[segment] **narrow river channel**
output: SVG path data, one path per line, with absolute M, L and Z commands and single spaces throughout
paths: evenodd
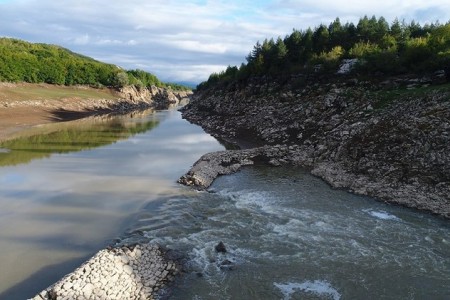
M 200 128 L 183 120 L 176 110 L 104 118 L 96 118 L 40 127 L 0 146 L 0 299 L 26 299 L 54 282 L 103 247 L 116 241 L 123 243 L 150 240 L 181 252 L 188 259 L 188 271 L 166 295 L 171 299 L 448 299 L 450 292 L 450 223 L 439 218 L 403 208 L 389 206 L 367 198 L 332 189 L 322 181 L 299 169 L 257 167 L 247 168 L 236 174 L 219 178 L 208 192 L 196 192 L 175 182 L 204 153 L 224 148 Z M 217 253 L 214 248 L 221 240 L 225 245 L 227 253 Z

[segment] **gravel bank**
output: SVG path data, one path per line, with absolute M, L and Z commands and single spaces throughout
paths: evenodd
M 154 299 L 158 297 L 158 292 L 178 274 L 181 270 L 180 265 L 175 261 L 168 258 L 165 251 L 158 246 L 149 244 L 140 244 L 132 246 L 116 248 L 112 248 L 101 250 L 88 261 L 53 285 L 36 295 L 32 300 L 88 299 Z

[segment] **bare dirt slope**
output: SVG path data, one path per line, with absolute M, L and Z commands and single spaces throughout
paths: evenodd
M 102 106 L 107 102 L 116 101 L 120 98 L 115 92 L 109 89 L 97 89 L 85 87 L 69 87 L 44 84 L 33 84 L 21 83 L 17 84 L 9 83 L 0 83 L 0 140 L 3 140 L 9 136 L 17 132 L 35 125 L 67 120 L 73 119 L 80 116 L 92 112 L 88 109 L 98 106 Z M 63 111 L 72 112 L 72 116 L 68 113 L 64 114 Z

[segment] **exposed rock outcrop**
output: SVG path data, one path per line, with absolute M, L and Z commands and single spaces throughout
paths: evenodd
M 450 87 L 446 84 L 442 86 L 429 86 L 437 81 L 433 76 L 421 78 L 394 78 L 361 82 L 354 78 L 342 77 L 334 79 L 303 78 L 299 76 L 280 84 L 265 78 L 256 79 L 243 85 L 235 84 L 199 92 L 183 110 L 183 116 L 190 121 L 201 125 L 206 131 L 219 138 L 237 142 L 245 140 L 245 145 L 257 146 L 280 144 L 278 162 L 303 166 L 311 169 L 313 174 L 321 177 L 335 187 L 348 189 L 356 193 L 373 196 L 383 201 L 420 209 L 450 218 Z M 217 171 L 208 170 L 205 174 L 224 173 L 222 164 L 212 157 L 206 155 L 193 168 L 194 174 L 204 174 L 198 169 L 211 168 Z M 192 183 L 202 183 L 200 177 L 190 174 Z M 228 154 L 214 154 L 219 161 Z M 267 162 L 276 160 L 274 156 L 268 156 Z M 241 156 L 240 160 L 246 162 Z
M 88 115 L 92 115 L 108 113 L 127 113 L 136 110 L 142 110 L 151 108 L 158 109 L 166 109 L 187 104 L 192 94 L 192 91 L 176 91 L 169 88 L 161 88 L 153 86 L 149 88 L 138 88 L 134 86 L 127 86 L 118 90 L 105 88 L 101 89 L 96 89 L 85 86 L 80 86 L 76 87 L 67 87 L 67 93 L 65 97 L 49 98 L 28 99 L 12 100 L 8 99 L 4 100 L 0 100 L 0 109 L 11 109 L 28 107 L 37 108 L 43 108 L 50 111 L 61 110 L 80 113 L 80 118 Z M 109 95 L 107 98 L 100 98 L 98 93 L 94 98 L 78 97 L 78 90 L 84 91 L 89 89 L 95 94 L 96 91 L 102 91 Z M 25 84 L 11 84 L 1 83 L 1 86 L 11 89 L 17 88 L 20 85 L 39 87 L 43 89 L 49 89 L 54 86 L 41 84 L 37 85 Z
M 154 86 L 149 87 L 151 88 L 138 88 L 134 86 L 128 86 L 120 89 L 118 93 L 120 97 L 126 100 L 131 103 L 139 103 L 148 104 L 148 106 L 152 106 L 157 109 L 166 109 L 173 106 L 177 106 L 181 104 L 186 104 L 193 92 L 189 91 L 175 91 L 169 88 L 161 88 Z
M 278 159 L 279 159 L 284 149 L 282 149 L 275 147 L 266 146 L 264 147 L 241 150 L 220 151 L 206 154 L 201 157 L 194 165 L 189 172 L 180 178 L 178 182 L 189 186 L 193 186 L 199 189 L 207 189 L 218 176 L 223 175 L 231 174 L 238 171 L 241 167 L 256 164 L 263 162 L 269 162 L 274 165 L 279 165 Z

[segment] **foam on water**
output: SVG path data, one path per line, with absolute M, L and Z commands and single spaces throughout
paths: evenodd
M 305 223 L 301 221 L 296 219 L 291 219 L 285 224 L 275 224 L 273 225 L 273 229 L 272 231 L 277 234 L 281 237 L 290 237 L 294 238 L 298 236 L 299 228 L 305 227 Z
M 327 296 L 332 297 L 333 300 L 337 300 L 341 299 L 340 293 L 327 282 L 319 280 L 313 281 L 307 281 L 300 283 L 291 282 L 283 284 L 277 283 L 273 284 L 279 289 L 280 289 L 284 296 L 284 299 L 287 300 L 291 299 L 291 296 L 297 292 L 312 293 L 321 296 Z
M 384 211 L 365 210 L 362 211 L 372 216 L 373 217 L 383 220 L 401 221 L 401 219 L 395 216 Z
M 386 270 L 398 281 L 406 276 L 421 277 L 421 281 L 438 286 L 435 278 L 448 278 L 449 268 L 442 266 L 442 261 L 448 254 L 448 237 L 441 228 L 419 228 L 410 213 L 386 207 L 377 202 L 366 203 L 352 195 L 334 195 L 335 191 L 320 194 L 320 190 L 305 198 L 289 187 L 282 186 L 288 179 L 264 178 L 259 183 L 253 176 L 248 181 L 251 185 L 240 178 L 244 171 L 232 176 L 219 178 L 214 193 L 193 193 L 183 196 L 163 199 L 159 207 L 151 206 L 152 210 L 142 215 L 142 223 L 147 238 L 168 247 L 182 251 L 188 259 L 187 286 L 178 288 L 173 299 L 225 299 L 278 299 L 282 296 L 286 299 L 309 297 L 324 299 L 337 299 L 350 297 L 361 299 L 378 290 L 379 286 L 389 286 L 389 295 L 404 295 L 403 287 L 378 275 Z M 214 248 L 222 240 L 228 253 L 217 253 Z M 360 280 L 361 284 L 356 287 L 346 283 Z M 330 281 L 316 280 L 306 280 L 310 278 L 326 278 Z M 419 288 L 414 288 L 414 292 L 422 295 Z M 429 244 L 436 249 L 431 252 Z M 277 181 L 271 185 L 271 180 Z
M 274 206 L 271 197 L 270 193 L 266 192 L 247 190 L 236 192 L 234 191 L 224 190 L 217 193 L 221 196 L 233 200 L 237 209 L 259 210 L 268 213 L 274 213 Z

